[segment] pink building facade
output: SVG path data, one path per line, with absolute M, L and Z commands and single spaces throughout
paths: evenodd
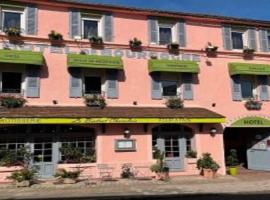
M 248 165 L 250 169 L 268 170 L 268 164 L 264 164 L 268 157 L 270 146 L 268 132 L 270 125 L 269 82 L 268 77 L 270 73 L 269 34 L 270 22 L 203 15 L 198 15 L 96 5 L 61 1 L 17 0 L 0 3 L 0 83 L 2 96 L 19 96 L 28 100 L 23 108 L 0 108 L 0 120 L 1 148 L 13 152 L 19 160 L 17 152 L 21 146 L 29 146 L 33 156 L 31 163 L 39 167 L 41 177 L 52 177 L 57 168 L 82 168 L 86 174 L 99 178 L 101 167 L 109 167 L 114 177 L 120 177 L 122 166 L 127 163 L 131 164 L 139 175 L 152 175 L 148 167 L 155 162 L 155 152 L 159 150 L 165 153 L 165 158 L 172 175 L 183 175 L 200 174 L 196 167 L 196 158 L 188 158 L 186 154 L 196 150 L 198 159 L 203 153 L 210 153 L 221 167 L 217 173 L 225 175 L 225 154 L 232 148 L 239 150 L 240 161 Z M 167 108 L 165 104 L 171 98 L 183 98 L 184 108 L 175 109 Z M 96 101 L 90 101 L 90 107 L 85 105 L 85 97 L 105 99 L 107 106 L 103 109 L 96 107 Z M 63 156 L 66 148 L 78 149 L 80 160 Z M 143 44 L 138 47 L 128 43 L 135 37 Z M 21 30 L 20 37 L 11 36 L 13 27 Z M 61 34 L 64 39 L 58 40 L 57 34 L 47 37 L 53 31 Z M 1 167 L 4 174 L 8 174 L 12 168 Z M 4 175 L 0 181 L 7 181 Z M 261 156 L 262 149 L 265 154 Z M 259 156 L 261 160 L 254 159 Z

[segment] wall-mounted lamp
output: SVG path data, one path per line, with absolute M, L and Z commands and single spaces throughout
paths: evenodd
M 130 129 L 129 128 L 125 128 L 124 131 L 124 137 L 126 138 L 130 138 Z
M 210 130 L 210 133 L 213 138 L 217 132 L 217 129 L 214 127 L 213 126 Z

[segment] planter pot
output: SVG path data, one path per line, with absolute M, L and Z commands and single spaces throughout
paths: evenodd
M 16 181 L 16 187 L 30 187 L 31 184 L 29 180 L 27 180 L 20 182 Z
M 238 172 L 238 168 L 236 167 L 229 167 L 229 174 L 232 176 L 236 176 Z
M 203 176 L 206 178 L 212 179 L 216 177 L 216 171 L 214 171 L 211 169 L 203 169 Z
M 76 180 L 69 178 L 64 178 L 63 180 L 63 184 L 75 184 L 76 182 Z

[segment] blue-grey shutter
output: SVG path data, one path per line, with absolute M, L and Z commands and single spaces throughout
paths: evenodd
M 26 89 L 26 97 L 32 98 L 36 98 L 40 97 L 40 68 L 38 68 L 35 66 L 29 66 L 28 68 L 27 66 L 26 73 L 27 80 Z
M 258 80 L 260 85 L 260 100 L 264 101 L 268 101 L 269 100 L 268 85 L 269 84 L 268 81 L 268 76 L 263 75 L 259 75 L 261 76 L 258 76 Z
M 179 22 L 178 23 L 178 32 L 179 36 L 178 34 L 179 39 L 179 43 L 180 47 L 185 47 L 186 45 L 186 23 L 183 21 Z
M 31 5 L 26 8 L 26 34 L 31 35 L 37 35 L 37 31 L 38 17 L 37 18 L 38 14 L 38 10 L 37 7 Z
M 2 28 L 2 9 L 0 5 L 0 31 Z
M 159 43 L 158 38 L 158 21 L 153 17 L 149 17 L 148 19 L 148 23 L 149 39 L 149 43 L 159 44 L 157 43 Z
M 113 15 L 111 14 L 108 14 L 104 15 L 104 41 L 108 42 L 112 42 L 113 40 Z
M 233 101 L 241 101 L 242 99 L 241 84 L 241 82 L 240 75 L 233 75 L 235 76 L 231 76 L 232 84 L 232 97 Z
M 225 26 L 223 28 L 223 39 L 224 49 L 229 50 L 233 49 L 232 48 L 232 44 L 231 31 L 231 27 Z
M 268 36 L 268 31 L 266 30 L 260 30 L 259 32 L 260 44 L 260 48 L 262 52 L 269 52 Z
M 162 90 L 160 78 L 160 73 L 156 72 L 151 74 L 151 93 L 152 99 L 157 100 L 163 99 L 162 98 Z
M 118 83 L 119 71 L 117 70 L 107 70 L 107 98 L 112 99 L 117 99 L 119 95 L 118 87 L 119 87 Z
M 74 98 L 81 97 L 82 97 L 82 84 L 81 69 L 79 68 L 71 68 L 69 69 L 70 77 L 70 97 Z
M 256 30 L 254 29 L 248 29 L 248 42 L 249 48 L 257 50 L 257 45 L 256 34 Z
M 81 36 L 81 14 L 79 10 L 70 10 L 70 18 L 69 22 L 70 26 L 69 31 L 70 38 L 74 38 L 76 36 Z
M 182 73 L 182 77 L 183 89 L 183 99 L 186 100 L 192 100 L 193 98 L 193 74 L 191 73 Z

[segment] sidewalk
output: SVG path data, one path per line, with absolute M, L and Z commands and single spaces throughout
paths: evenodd
M 72 198 L 94 197 L 117 196 L 155 195 L 198 194 L 215 194 L 217 193 L 222 194 L 251 193 L 266 192 L 270 191 L 270 181 L 269 176 L 263 176 L 259 178 L 255 176 L 251 177 L 251 179 L 227 176 L 215 178 L 211 180 L 198 176 L 186 176 L 182 177 L 176 177 L 167 182 L 153 180 L 149 181 L 135 180 L 122 180 L 111 182 L 98 182 L 87 187 L 83 181 L 73 185 L 55 185 L 51 183 L 46 183 L 34 185 L 30 188 L 16 188 L 10 185 L 0 186 L 0 199 L 40 199 L 44 198 L 49 199 L 49 198 L 58 199 L 66 197 Z

